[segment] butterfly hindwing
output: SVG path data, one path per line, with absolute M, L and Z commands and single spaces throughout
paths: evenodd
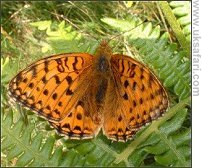
M 51 125 L 56 128 L 56 129 L 58 133 L 66 136 L 70 139 L 87 139 L 95 137 L 99 131 L 101 127 L 100 123 L 98 123 L 94 122 L 91 116 L 87 115 L 88 114 L 89 114 L 84 107 L 84 102 L 80 100 L 79 100 L 74 108 L 71 109 L 69 113 L 65 118 L 58 122 L 50 122 Z

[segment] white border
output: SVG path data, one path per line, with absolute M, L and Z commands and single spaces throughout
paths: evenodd
M 199 96 L 194 96 L 194 93 L 192 92 L 192 167 L 197 168 L 201 166 L 202 164 L 202 137 L 202 90 L 202 86 L 201 88 L 202 83 L 202 42 L 202 1 L 200 0 L 192 0 L 192 91 L 193 91 L 194 74 L 198 73 L 197 74 L 199 78 L 197 79 L 199 84 Z M 193 70 L 193 63 L 194 59 L 193 52 L 193 47 L 194 40 L 193 42 L 194 37 L 193 32 L 194 29 L 198 29 L 199 31 L 199 54 L 201 57 L 199 57 L 199 69 L 197 72 Z M 194 26 L 194 19 L 196 20 L 197 13 L 196 13 L 198 10 L 199 24 L 197 27 L 196 23 Z

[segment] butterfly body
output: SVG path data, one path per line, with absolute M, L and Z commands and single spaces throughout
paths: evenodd
M 113 54 L 111 49 L 105 41 L 102 41 L 94 56 L 87 53 L 73 53 L 56 55 L 39 60 L 17 74 L 11 81 L 9 85 L 9 94 L 15 100 L 36 113 L 40 116 L 48 120 L 51 125 L 61 134 L 71 139 L 87 139 L 95 137 L 102 128 L 104 134 L 111 140 L 124 142 L 133 138 L 134 134 L 138 130 L 144 125 L 161 116 L 166 110 L 168 106 L 168 97 L 164 88 L 152 72 L 145 66 L 139 62 L 127 56 L 118 54 Z

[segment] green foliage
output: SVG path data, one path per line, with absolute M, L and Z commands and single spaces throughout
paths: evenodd
M 42 52 L 47 52 L 48 50 L 52 51 L 52 50 L 56 53 L 75 52 L 88 52 L 93 54 L 95 51 L 95 47 L 92 47 L 98 45 L 97 41 L 93 40 L 95 41 L 92 40 L 88 42 L 82 42 L 82 38 L 81 34 L 76 31 L 72 30 L 72 26 L 66 26 L 64 21 L 63 21 L 58 25 L 53 25 L 51 21 L 41 21 L 39 22 L 35 22 L 30 24 L 30 25 L 38 28 L 38 30 L 46 30 L 46 36 L 47 34 L 46 41 L 47 42 L 43 42 L 42 45 Z
M 113 3 L 83 3 L 79 2 L 71 3 L 32 2 L 24 5 L 20 4 L 11 6 L 11 11 L 13 11 L 21 9 L 20 17 L 24 16 L 28 18 L 30 14 L 33 21 L 29 24 L 19 25 L 23 32 L 34 32 L 23 37 L 23 42 L 18 45 L 10 40 L 8 35 L 3 34 L 3 40 L 2 44 L 4 53 L 1 60 L 2 84 L 2 108 L 1 119 L 2 135 L 1 135 L 3 159 L 2 166 L 17 166 L 21 167 L 26 166 L 87 166 L 104 166 L 108 167 L 129 166 L 190 166 L 191 162 L 190 144 L 191 140 L 190 119 L 189 121 L 190 110 L 185 106 L 190 104 L 189 100 L 190 92 L 190 61 L 182 48 L 180 48 L 177 42 L 170 42 L 168 37 L 161 25 L 156 25 L 150 21 L 143 22 L 141 16 L 134 16 L 130 11 L 141 9 L 150 4 L 142 2 L 129 4 L 122 15 L 115 13 L 124 7 Z M 105 38 L 109 39 L 113 33 L 119 34 L 119 42 L 116 37 L 110 42 L 112 47 L 116 45 L 116 50 L 124 51 L 126 55 L 132 55 L 137 59 L 148 65 L 162 81 L 170 96 L 172 108 L 168 110 L 163 117 L 153 122 L 142 129 L 136 134 L 134 140 L 124 143 L 111 142 L 101 133 L 95 138 L 91 140 L 75 141 L 77 140 L 67 140 L 63 137 L 55 135 L 55 131 L 49 128 L 44 129 L 46 122 L 36 118 L 36 115 L 28 115 L 29 125 L 25 124 L 23 119 L 19 117 L 19 112 L 11 109 L 6 95 L 8 82 L 17 72 L 28 64 L 41 57 L 41 52 L 47 55 L 66 52 L 87 52 L 93 54 L 99 43 L 94 37 Z M 183 28 L 189 25 L 187 15 L 178 15 L 173 11 Z M 9 3 L 4 5 L 4 21 L 9 12 Z M 33 19 L 35 13 L 43 19 Z M 180 6 L 175 6 L 172 1 L 170 5 L 175 9 Z M 10 22 L 5 29 L 6 30 L 13 26 Z M 68 17 L 66 18 L 60 18 L 60 14 Z M 120 41 L 124 41 L 124 47 L 119 43 Z M 82 10 L 76 6 L 82 5 Z M 24 7 L 30 4 L 30 8 Z M 25 114 L 31 114 L 28 110 Z M 57 14 L 51 15 L 53 11 Z M 43 8 L 47 10 L 37 10 Z M 88 12 L 93 15 L 87 15 Z M 187 37 L 190 35 L 185 33 Z M 12 55 L 7 51 L 11 51 Z

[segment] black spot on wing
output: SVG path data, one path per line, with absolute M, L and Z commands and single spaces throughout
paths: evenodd
M 81 120 L 82 118 L 82 117 L 81 113 L 78 113 L 76 117 L 77 117 L 78 120 Z
M 66 79 L 67 83 L 70 85 L 73 81 L 71 77 L 69 76 L 67 76 Z
M 66 91 L 66 95 L 72 95 L 74 93 L 68 88 Z
M 32 89 L 34 87 L 34 83 L 31 82 L 28 86 L 28 87 Z
M 128 96 L 126 92 L 123 96 L 124 99 L 127 100 L 128 100 Z
M 57 93 L 54 93 L 52 96 L 52 97 L 55 101 L 57 98 Z
M 125 80 L 124 85 L 125 89 L 126 88 L 130 85 L 129 84 L 128 80 Z
M 48 95 L 48 90 L 46 88 L 43 92 L 44 95 Z
M 60 84 L 61 82 L 59 77 L 57 76 L 59 75 L 56 75 L 54 76 L 56 84 Z
M 45 85 L 48 81 L 45 76 L 42 78 L 42 81 Z

